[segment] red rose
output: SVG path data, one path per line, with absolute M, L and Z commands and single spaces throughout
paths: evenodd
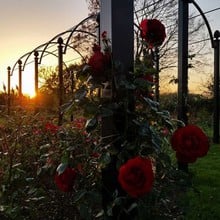
M 147 43 L 150 46 L 148 47 L 160 46 L 163 42 L 165 40 L 166 34 L 164 25 L 158 20 L 156 19 L 144 19 L 140 24 L 141 36 Z
M 73 124 L 76 128 L 81 129 L 83 129 L 85 127 L 86 119 L 87 118 L 79 117 L 81 118 L 76 118 L 73 120 Z
M 91 66 L 92 72 L 92 76 L 95 77 L 102 75 L 105 69 L 105 57 L 103 53 L 102 54 L 100 46 L 96 45 L 94 45 L 93 50 L 94 53 L 93 54 L 90 58 L 88 62 L 89 66 Z
M 154 83 L 154 77 L 150 74 L 148 74 L 142 77 L 142 80 L 143 78 L 146 82 L 147 81 L 151 83 Z
M 151 191 L 153 184 L 154 176 L 152 168 L 152 164 L 150 160 L 138 156 L 129 160 L 124 164 L 120 167 L 119 172 L 118 180 L 121 186 L 130 196 L 135 198 L 143 195 Z
M 76 173 L 75 169 L 67 167 L 64 172 L 59 175 L 60 174 L 56 173 L 55 178 L 55 182 L 57 186 L 61 191 L 66 192 L 72 191 L 72 187 L 73 188 L 76 177 Z
M 176 156 L 178 161 L 184 163 L 191 163 L 195 162 L 198 157 L 202 157 L 206 155 L 209 149 L 209 142 L 208 138 L 200 128 L 194 125 L 188 125 L 186 126 L 178 129 L 174 132 L 172 137 L 171 138 L 171 143 L 172 147 L 176 152 Z
M 53 134 L 57 133 L 59 129 L 59 126 L 53 124 L 49 122 L 47 123 L 46 123 L 45 127 L 46 131 L 47 131 Z

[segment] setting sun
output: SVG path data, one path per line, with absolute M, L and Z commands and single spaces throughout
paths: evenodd
M 32 98 L 35 96 L 35 87 L 34 72 L 34 68 L 31 66 L 27 66 L 22 73 L 21 85 L 21 90 L 23 95 Z M 16 68 L 11 77 L 11 89 L 14 89 L 18 87 L 19 83 L 17 71 L 17 69 Z
M 31 98 L 33 98 L 35 96 L 35 92 L 34 85 L 30 84 L 24 84 L 23 87 L 23 95 L 28 96 Z

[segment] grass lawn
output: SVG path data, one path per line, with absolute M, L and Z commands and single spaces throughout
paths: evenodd
M 218 220 L 220 219 L 220 145 L 214 144 L 211 147 L 209 152 L 207 156 L 200 159 L 195 162 L 195 164 L 189 165 L 190 172 L 192 172 L 193 178 L 192 178 L 194 190 L 190 190 L 187 194 L 186 203 L 186 215 L 185 220 Z

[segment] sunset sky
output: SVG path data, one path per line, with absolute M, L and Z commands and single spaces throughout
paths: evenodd
M 87 4 L 85 0 L 13 0 L 0 0 L 1 4 L 0 13 L 0 28 L 1 26 L 0 35 L 0 90 L 2 90 L 3 81 L 7 86 L 7 67 L 9 66 L 13 67 L 15 63 L 21 56 L 37 47 L 38 46 L 48 41 L 56 35 L 78 24 L 80 21 L 88 16 Z M 25 76 L 23 79 L 23 91 L 33 89 L 33 77 Z M 16 81 L 17 71 L 14 71 L 11 82 Z
M 9 66 L 13 67 L 15 63 L 21 56 L 37 47 L 38 46 L 46 42 L 56 35 L 72 27 L 88 16 L 88 12 L 86 0 L 0 0 L 1 4 L 0 13 L 0 91 L 4 82 L 7 86 L 7 67 Z M 220 7 L 220 0 L 198 0 L 196 1 L 200 6 L 204 12 Z M 207 14 L 207 17 L 213 30 L 220 29 L 220 10 Z M 24 89 L 29 90 L 34 87 L 33 80 L 30 76 L 25 76 L 25 79 L 23 79 Z M 12 81 L 16 84 L 16 78 L 17 72 L 13 73 Z

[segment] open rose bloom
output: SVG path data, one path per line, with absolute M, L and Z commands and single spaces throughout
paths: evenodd
M 142 196 L 151 191 L 153 184 L 154 179 L 154 175 L 152 167 L 152 163 L 150 159 L 144 158 L 138 156 L 129 160 L 124 164 L 120 167 L 119 172 L 118 180 L 120 184 L 124 191 L 125 191 L 132 197 L 136 198 Z
M 109 67 L 111 62 L 111 55 L 109 51 L 107 50 L 103 53 L 100 46 L 95 44 L 93 47 L 93 53 L 89 59 L 88 62 L 88 64 L 91 68 L 91 74 L 94 79 L 98 79 L 102 81 L 105 81 L 107 76 L 106 75 L 106 71 Z
M 149 48 L 155 47 L 156 46 L 160 46 L 164 41 L 166 37 L 165 27 L 159 20 L 155 19 L 144 19 L 140 24 L 141 36 L 146 42 L 148 44 Z
M 76 173 L 75 169 L 67 167 L 64 172 L 60 174 L 56 173 L 55 178 L 55 182 L 57 186 L 60 190 L 64 192 L 68 192 L 72 191 L 75 181 L 76 177 Z
M 174 132 L 171 141 L 172 148 L 176 151 L 176 157 L 179 162 L 184 163 L 192 163 L 196 161 L 198 157 L 202 157 L 206 155 L 209 149 L 209 142 L 208 138 L 200 128 L 194 125 L 187 125 L 187 126 L 179 128 Z

